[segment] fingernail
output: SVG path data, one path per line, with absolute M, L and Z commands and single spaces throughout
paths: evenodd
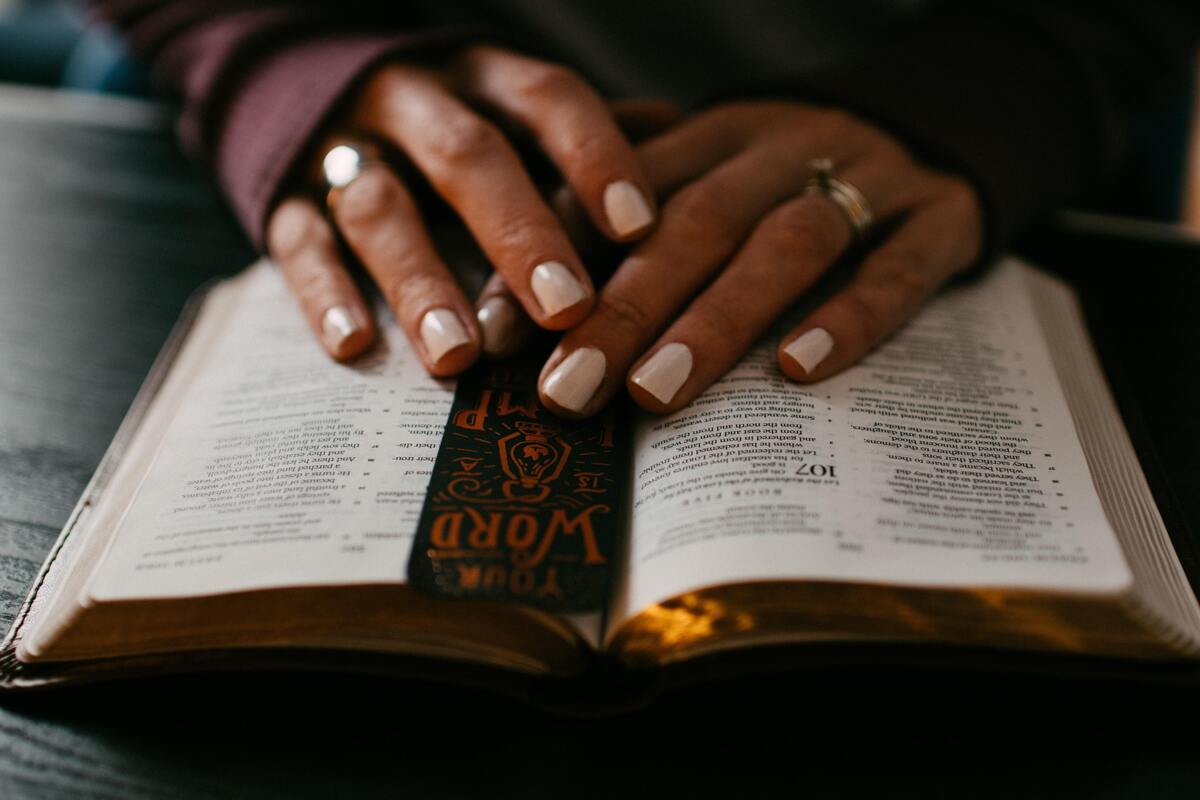
M 651 394 L 663 404 L 669 404 L 690 374 L 693 364 L 693 356 L 687 345 L 676 342 L 664 345 L 647 361 L 642 365 L 632 377 L 631 381 Z
M 470 342 L 470 337 L 456 314 L 449 309 L 440 308 L 428 311 L 423 317 L 420 324 L 420 334 L 426 350 L 431 361 L 436 364 L 447 353 L 457 347 Z
M 517 311 L 513 304 L 503 297 L 493 296 L 481 304 L 476 313 L 483 339 L 482 348 L 485 353 L 492 356 L 501 356 L 508 355 L 516 349 L 516 327 L 518 319 Z
M 534 269 L 531 280 L 531 287 L 544 313 L 548 316 L 553 316 L 587 298 L 588 292 L 570 270 L 559 262 L 551 261 L 540 264 Z
M 336 352 L 349 337 L 358 331 L 360 327 L 347 307 L 343 306 L 335 306 L 328 309 L 322 317 L 322 334 L 327 348 Z
M 645 228 L 653 222 L 654 215 L 649 204 L 639 189 L 628 180 L 618 180 L 608 185 L 605 190 L 603 199 L 605 212 L 610 224 L 618 236 L 625 236 Z
M 566 357 L 550 374 L 543 383 L 543 392 L 559 406 L 575 412 L 581 412 L 587 405 L 604 379 L 606 366 L 605 354 L 597 348 L 585 347 L 576 350 Z
M 806 332 L 784 348 L 784 352 L 796 361 L 807 373 L 811 373 L 830 353 L 834 345 L 834 341 L 832 337 L 825 329 L 815 328 Z

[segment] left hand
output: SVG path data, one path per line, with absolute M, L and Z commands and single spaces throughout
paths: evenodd
M 923 166 L 891 135 L 845 112 L 790 102 L 766 101 L 726 104 L 702 113 L 639 146 L 639 155 L 653 185 L 667 199 L 657 229 L 627 256 L 585 319 L 565 335 L 543 369 L 539 384 L 542 401 L 563 416 L 587 416 L 599 411 L 624 384 L 641 407 L 660 414 L 684 407 L 727 371 L 850 246 L 856 235 L 846 211 L 825 195 L 805 193 L 814 159 L 829 157 L 834 163 L 833 176 L 857 188 L 870 204 L 877 223 L 892 222 L 895 229 L 864 257 L 852 280 L 780 341 L 777 357 L 782 371 L 794 381 L 819 381 L 851 365 L 909 317 L 946 280 L 975 261 L 981 252 L 983 223 L 980 199 L 966 179 Z

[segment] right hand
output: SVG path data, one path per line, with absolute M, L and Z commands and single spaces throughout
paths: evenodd
M 273 210 L 267 225 L 267 247 L 301 304 L 312 329 L 333 359 L 347 360 L 363 352 L 376 336 L 372 315 L 340 257 L 333 225 L 371 275 L 431 375 L 453 375 L 469 367 L 483 350 L 503 354 L 524 318 L 513 297 L 536 324 L 555 331 L 571 327 L 587 316 L 595 298 L 593 284 L 560 223 L 544 201 L 505 134 L 473 109 L 482 106 L 530 135 L 560 171 L 599 230 L 615 241 L 630 241 L 649 231 L 655 219 L 652 190 L 631 145 L 620 131 L 606 103 L 583 80 L 565 68 L 485 45 L 469 46 L 440 67 L 388 63 L 371 74 L 342 114 L 327 128 L 316 158 L 340 141 L 368 138 L 405 156 L 461 218 L 497 272 L 482 295 L 478 314 L 433 246 L 414 201 L 395 172 L 382 163 L 373 163 L 336 195 L 329 217 L 307 194 L 286 196 Z

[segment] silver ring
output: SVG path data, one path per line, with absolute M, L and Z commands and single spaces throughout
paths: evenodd
M 365 143 L 341 143 L 327 150 L 321 161 L 321 175 L 325 183 L 326 191 L 326 204 L 331 207 L 336 200 L 336 196 L 358 178 L 372 164 L 380 163 L 378 150 L 372 145 Z
M 805 194 L 820 194 L 830 199 L 844 212 L 856 235 L 860 239 L 865 238 L 874 223 L 874 215 L 869 203 L 863 194 L 854 186 L 833 176 L 833 160 L 828 158 L 820 158 L 809 162 L 815 174 L 808 182 L 805 189 Z

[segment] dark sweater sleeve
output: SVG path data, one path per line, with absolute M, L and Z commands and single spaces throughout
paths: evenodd
M 1088 3 L 1008 0 L 1002 3 L 966 2 L 940 4 L 897 31 L 860 58 L 811 77 L 802 89 L 811 97 L 850 108 L 902 137 L 926 160 L 969 177 L 984 199 L 990 253 L 1005 246 L 1039 213 L 1078 199 L 1112 177 L 1121 158 L 1136 110 L 1158 94 L 1181 89 L 1200 39 L 1200 1 L 1141 0 Z
M 384 4 L 341 2 L 331 14 L 332 4 L 125 0 L 106 0 L 92 4 L 95 18 L 117 27 L 135 54 L 148 65 L 156 85 L 183 101 L 177 131 L 187 152 L 212 166 L 240 222 L 256 245 L 262 247 L 267 216 L 311 141 L 337 104 L 370 69 L 384 59 L 401 54 L 417 57 L 463 41 L 464 32 L 429 28 L 400 2 Z

